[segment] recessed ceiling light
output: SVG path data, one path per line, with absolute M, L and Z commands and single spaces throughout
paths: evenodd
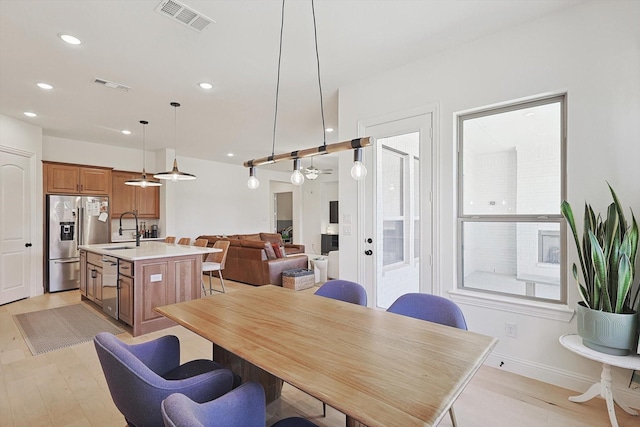
M 234 155 L 234 153 L 230 153 L 232 152 L 228 153 L 227 154 L 228 157 L 233 157 Z
M 530 117 L 535 116 L 536 113 L 532 111 L 527 111 L 529 112 L 525 112 L 524 115 L 526 117 Z
M 213 85 L 210 83 L 206 82 L 202 82 L 198 84 L 200 88 L 207 90 L 209 90 L 213 88 Z
M 122 130 L 121 133 L 125 135 L 130 135 L 131 133 L 131 131 L 129 130 Z
M 324 130 L 327 132 L 333 132 L 334 130 L 334 128 L 329 127 Z
M 57 35 L 64 41 L 69 44 L 76 45 L 78 45 L 82 43 L 79 39 L 71 35 L 61 33 Z
M 37 117 L 37 114 L 32 112 L 24 112 L 24 115 L 28 117 Z
M 45 90 L 49 90 L 53 89 L 53 86 L 47 83 L 42 82 L 38 82 L 40 83 L 37 83 L 37 86 Z

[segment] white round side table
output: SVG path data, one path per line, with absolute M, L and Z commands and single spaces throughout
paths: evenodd
M 598 352 L 587 347 L 582 342 L 582 338 L 576 334 L 565 334 L 559 338 L 560 343 L 569 350 L 581 356 L 594 361 L 601 362 L 603 367 L 600 382 L 594 384 L 582 395 L 569 397 L 570 401 L 579 403 L 588 401 L 599 396 L 606 400 L 607 408 L 612 427 L 618 427 L 614 403 L 619 405 L 624 411 L 632 415 L 637 416 L 638 412 L 624 404 L 615 394 L 612 385 L 611 366 L 634 370 L 640 370 L 640 355 L 632 354 L 625 356 L 616 356 Z

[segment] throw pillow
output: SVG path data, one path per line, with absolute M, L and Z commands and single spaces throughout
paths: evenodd
M 272 246 L 276 256 L 276 258 L 282 258 L 283 256 L 280 246 L 276 243 L 272 243 Z

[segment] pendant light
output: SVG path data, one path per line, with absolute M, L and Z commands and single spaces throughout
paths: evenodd
M 303 174 L 302 174 L 300 170 L 301 168 L 301 163 L 300 159 L 295 158 L 297 159 L 294 159 L 294 170 L 292 174 L 290 179 L 292 184 L 298 186 L 302 185 L 303 184 L 305 179 Z
M 177 181 L 192 180 L 197 179 L 195 175 L 184 172 L 179 171 L 177 163 L 176 147 L 177 143 L 176 131 L 177 127 L 177 108 L 180 107 L 180 104 L 176 102 L 171 102 L 170 104 L 174 109 L 174 158 L 173 167 L 171 171 L 164 172 L 160 173 L 154 175 L 155 178 L 161 179 L 165 179 L 173 181 Z
M 313 156 L 339 152 L 354 149 L 354 164 L 351 170 L 351 174 L 354 179 L 360 180 L 366 177 L 367 171 L 362 161 L 362 148 L 373 145 L 373 137 L 364 137 L 332 144 L 326 144 L 326 132 L 323 103 L 323 98 L 321 82 L 316 23 L 314 1 L 311 0 L 317 68 L 318 85 L 320 94 L 320 108 L 322 116 L 323 144 L 315 147 L 275 155 L 275 140 L 278 104 L 278 93 L 280 77 L 280 70 L 282 51 L 282 41 L 284 18 L 285 0 L 283 0 L 282 5 L 280 36 L 280 46 L 278 64 L 278 76 L 276 92 L 274 127 L 272 152 L 269 156 L 244 162 L 244 166 L 250 168 L 250 176 L 247 184 L 250 189 L 258 189 L 259 183 L 255 175 L 255 167 L 287 160 L 294 160 L 294 168 L 290 181 L 295 185 L 302 185 L 305 177 L 300 170 L 300 159 Z M 307 178 L 312 180 L 318 177 L 317 169 L 312 166 L 307 173 Z
M 367 170 L 362 160 L 362 149 L 357 147 L 354 151 L 354 163 L 351 169 L 351 177 L 357 180 L 361 180 L 365 178 L 367 174 Z
M 249 169 L 250 175 L 250 176 L 247 183 L 248 188 L 253 190 L 257 189 L 260 185 L 260 183 L 255 174 L 255 169 L 256 168 L 252 167 Z
M 142 120 L 138 123 L 142 124 L 143 134 L 142 140 L 143 142 L 142 146 L 143 160 L 143 169 L 141 178 L 124 181 L 126 185 L 134 186 L 138 186 L 143 188 L 150 187 L 154 187 L 163 186 L 160 182 L 152 179 L 148 179 L 145 168 L 145 132 L 146 125 L 148 124 L 148 121 Z

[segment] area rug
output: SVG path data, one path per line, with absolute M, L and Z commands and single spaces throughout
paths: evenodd
M 100 332 L 107 332 L 118 334 L 124 331 L 101 317 L 83 304 L 76 304 L 39 311 L 13 315 L 15 321 L 33 355 L 41 354 L 92 340 L 95 335 Z

